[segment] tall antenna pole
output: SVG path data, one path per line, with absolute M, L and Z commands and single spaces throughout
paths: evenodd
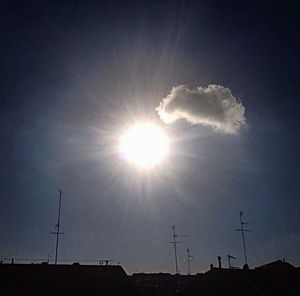
M 60 231 L 59 233 L 60 227 L 60 219 L 61 207 L 61 203 L 62 191 L 59 189 L 58 188 L 59 194 L 59 204 L 58 217 L 57 230 L 56 245 L 55 262 L 55 266 L 57 263 L 58 250 L 59 242 L 59 237 Z
M 250 232 L 252 231 L 248 229 L 244 229 L 244 225 L 250 225 L 250 223 L 247 223 L 243 221 L 243 211 L 241 211 L 240 214 L 240 223 L 241 227 L 240 229 L 236 229 L 236 230 L 241 232 L 242 234 L 243 247 L 244 253 L 245 264 L 247 264 L 248 265 L 246 249 L 245 242 L 245 238 L 244 233 L 246 232 Z
M 58 221 L 55 227 L 58 230 L 55 232 L 51 232 L 51 234 L 55 234 L 56 236 L 56 244 L 55 261 L 55 266 L 57 263 L 58 254 L 59 244 L 59 235 L 64 233 L 62 232 L 60 232 L 60 221 L 61 207 L 62 191 L 63 190 L 58 189 L 59 195 L 59 200 L 58 217 Z
M 190 255 L 190 251 L 191 250 L 187 249 L 187 255 L 188 269 L 188 275 L 192 274 L 191 273 L 190 270 L 190 266 L 191 258 L 194 258 L 192 257 L 194 256 Z
M 174 248 L 175 260 L 176 274 L 178 274 L 178 268 L 177 253 L 177 245 L 178 241 L 177 243 L 176 239 L 177 236 L 175 232 L 175 227 L 173 224 L 172 228 L 173 234 L 173 242 Z
M 179 274 L 178 264 L 177 255 L 177 244 L 182 242 L 177 241 L 176 238 L 179 237 L 184 237 L 187 235 L 180 235 L 176 234 L 175 230 L 175 226 L 173 224 L 172 229 L 173 237 L 173 241 L 168 243 L 174 244 L 173 245 L 174 247 L 175 263 L 176 274 Z

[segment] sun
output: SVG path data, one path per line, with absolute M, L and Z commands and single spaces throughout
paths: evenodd
M 153 123 L 149 122 L 142 122 L 144 123 L 139 123 L 128 129 L 122 136 L 120 142 L 120 150 L 123 157 L 128 161 L 136 166 L 145 168 L 152 167 L 157 165 L 164 159 L 168 152 L 169 146 L 169 141 L 167 136 L 162 129 Z

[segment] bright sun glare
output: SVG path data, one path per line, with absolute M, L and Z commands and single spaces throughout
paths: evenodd
M 151 167 L 158 164 L 166 155 L 168 151 L 169 145 L 169 141 L 166 135 L 161 128 L 152 123 L 139 123 L 126 131 L 125 133 L 121 138 L 120 148 L 123 156 L 130 162 L 140 167 Z

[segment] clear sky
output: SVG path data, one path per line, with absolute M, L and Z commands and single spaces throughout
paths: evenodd
M 252 233 L 247 234 L 247 246 L 250 266 L 254 266 L 284 257 L 293 264 L 300 265 L 299 136 L 299 68 L 300 64 L 299 5 L 294 1 L 207 1 L 47 1 L 26 1 L 22 2 L 2 1 L 0 12 L 1 31 L 0 64 L 1 133 L 0 200 L 0 257 L 33 258 L 55 258 L 55 238 L 48 233 L 55 230 L 58 201 L 58 187 L 63 190 L 61 230 L 65 232 L 61 240 L 59 259 L 111 259 L 122 264 L 127 272 L 154 271 L 174 271 L 173 249 L 170 243 L 172 225 L 176 225 L 177 233 L 187 234 L 179 248 L 179 267 L 182 273 L 186 272 L 186 248 L 190 249 L 193 256 L 192 272 L 206 271 L 211 263 L 216 264 L 218 255 L 225 257 L 229 253 L 237 258 L 236 265 L 243 264 L 241 237 L 235 229 L 239 227 L 239 211 L 244 210 L 245 220 L 251 222 Z M 210 83 L 228 87 L 244 106 L 247 123 L 236 135 L 220 133 L 210 128 L 181 121 L 168 125 L 159 121 L 155 108 L 174 86 L 185 85 L 190 88 L 207 87 Z M 155 120 L 173 139 L 170 156 L 156 168 L 146 172 L 132 167 L 121 158 L 115 149 L 122 131 L 137 120 Z

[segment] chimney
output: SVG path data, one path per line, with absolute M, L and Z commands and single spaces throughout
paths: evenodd
M 221 263 L 221 256 L 216 257 L 218 258 L 218 267 L 221 269 L 222 268 Z

